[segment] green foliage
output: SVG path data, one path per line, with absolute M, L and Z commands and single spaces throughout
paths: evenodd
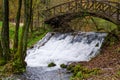
M 40 28 L 40 30 L 38 31 L 33 32 L 32 34 L 30 33 L 29 33 L 28 46 L 29 47 L 33 45 L 45 36 L 50 30 L 51 29 L 46 29 Z
M 52 67 L 56 66 L 56 64 L 52 62 L 48 64 L 48 67 Z
M 100 29 L 106 32 L 110 32 L 118 27 L 116 26 L 118 25 L 113 24 L 113 23 L 103 19 L 95 17 L 93 17 L 93 18 L 97 24 L 98 25 L 98 29 Z M 91 21 L 90 21 L 91 23 L 93 22 Z
M 120 69 L 117 73 L 118 76 L 120 76 Z
M 72 65 L 67 66 L 67 70 L 71 71 L 72 73 L 73 71 L 73 69 L 75 66 L 71 64 Z
M 0 66 L 2 66 L 6 64 L 6 60 L 4 58 L 0 58 Z
M 111 46 L 117 44 L 119 42 L 119 38 L 117 34 L 114 34 L 114 32 L 110 33 L 109 33 L 105 39 L 103 45 L 104 46 Z
M 100 69 L 89 69 L 82 66 L 78 64 L 79 65 L 71 66 L 71 64 L 69 70 L 73 73 L 73 77 L 72 75 L 71 80 L 82 80 L 88 78 L 93 75 L 96 75 L 100 73 Z
M 73 70 L 74 74 L 72 75 L 75 75 L 80 71 L 83 69 L 81 65 L 75 65 L 77 66 L 73 67 Z
M 61 64 L 60 67 L 63 68 L 67 68 L 67 65 L 63 64 Z
M 5 68 L 6 67 L 0 66 L 0 72 L 3 72 L 4 72 Z M 2 73 L 0 73 L 1 76 Z
M 82 73 L 80 70 L 78 73 L 77 71 L 76 77 L 80 77 L 83 78 Z
M 24 68 L 23 63 L 22 65 L 19 59 L 15 60 L 12 62 L 13 70 L 14 68 L 13 72 L 14 71 L 13 73 L 19 74 L 25 72 L 25 66 Z
M 15 29 L 15 25 L 11 23 L 9 25 L 9 32 L 10 40 L 13 41 L 14 37 Z M 22 27 L 19 27 L 19 40 L 22 32 Z M 0 21 L 0 30 L 1 32 L 2 25 L 2 21 Z M 0 34 L 1 34 L 1 33 L 0 32 Z
M 13 41 L 15 31 L 14 27 L 15 28 L 14 26 L 16 26 L 10 23 L 9 26 L 10 30 L 9 31 L 10 40 L 11 38 Z

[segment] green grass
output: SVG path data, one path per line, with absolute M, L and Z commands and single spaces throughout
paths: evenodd
M 0 23 L 0 34 L 1 34 L 2 22 L 1 20 Z
M 15 25 L 14 25 L 10 23 L 9 26 L 9 33 L 10 39 L 14 40 L 12 39 L 14 39 L 15 31 Z M 20 37 L 22 32 L 22 26 L 20 26 L 19 29 L 19 33 L 18 37 L 19 35 L 19 39 L 20 41 Z
M 45 36 L 48 32 L 53 31 L 48 27 L 47 29 L 41 28 L 40 29 L 40 30 L 33 33 L 32 35 L 30 34 L 31 37 L 28 39 L 28 47 L 29 47 L 35 44 L 36 43 Z
M 14 25 L 10 23 L 9 26 L 9 35 L 11 41 L 14 37 L 15 27 Z M 2 22 L 0 20 L 0 36 L 1 34 Z
M 93 18 L 97 25 L 99 29 L 103 29 L 104 31 L 109 32 L 117 28 L 117 26 L 113 23 L 103 19 L 95 17 L 93 17 Z M 92 23 L 92 20 L 90 20 L 90 23 Z

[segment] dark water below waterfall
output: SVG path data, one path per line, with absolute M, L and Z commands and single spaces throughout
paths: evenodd
M 59 69 L 55 70 L 45 71 L 44 68 L 40 67 L 28 67 L 27 75 L 26 75 L 28 80 L 69 80 L 69 77 L 72 75 L 69 73 L 67 73 L 67 71 L 63 69 Z

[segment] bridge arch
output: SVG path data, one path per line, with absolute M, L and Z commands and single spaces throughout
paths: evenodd
M 88 0 L 75 0 L 73 1 L 72 1 L 58 5 L 48 9 L 45 11 L 46 19 L 45 18 L 45 23 L 53 25 L 59 25 L 64 23 L 65 22 L 69 22 L 71 20 L 80 16 L 89 16 L 89 15 L 101 18 L 109 21 L 117 25 L 120 25 L 120 3 L 116 2 L 105 1 L 103 2 L 104 1 Z

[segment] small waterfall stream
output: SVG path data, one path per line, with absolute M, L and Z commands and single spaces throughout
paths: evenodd
M 54 33 L 50 32 L 52 33 L 47 33 L 46 36 L 35 45 L 34 46 L 33 48 L 28 50 L 27 52 L 27 56 L 25 60 L 27 63 L 27 71 L 26 75 L 28 80 L 69 80 L 69 76 L 70 78 L 71 74 L 66 74 L 66 70 L 61 69 L 60 66 L 62 64 L 69 64 L 73 62 L 85 61 L 89 61 L 91 58 L 96 56 L 99 52 L 101 46 L 103 42 L 105 37 L 108 34 L 104 33 L 86 32 L 82 32 L 64 33 Z M 49 63 L 50 63 L 53 62 L 57 65 L 55 67 L 49 68 L 47 67 Z

